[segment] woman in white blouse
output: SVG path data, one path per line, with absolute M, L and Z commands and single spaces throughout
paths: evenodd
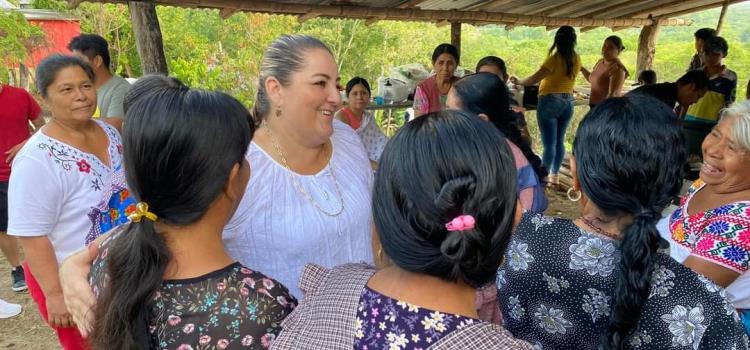
M 259 85 L 253 115 L 259 126 L 247 155 L 253 174 L 237 212 L 225 228 L 224 243 L 230 254 L 242 263 L 255 267 L 279 280 L 298 298 L 304 297 L 298 289 L 298 282 L 303 266 L 310 261 L 328 267 L 348 262 L 372 261 L 370 241 L 371 223 L 371 190 L 373 178 L 367 155 L 358 136 L 350 127 L 333 118 L 340 103 L 338 70 L 333 55 L 323 43 L 311 36 L 281 36 L 267 48 L 261 66 Z
M 244 265 L 254 267 L 285 285 L 295 297 L 302 298 L 298 283 L 303 266 L 310 262 L 329 267 L 349 262 L 373 262 L 371 243 L 371 192 L 373 177 L 366 153 L 359 138 L 350 127 L 334 118 L 334 113 L 341 101 L 338 89 L 339 77 L 336 63 L 329 49 L 320 41 L 312 37 L 295 35 L 278 37 L 267 49 L 262 62 L 257 96 L 253 114 L 259 126 L 246 156 L 253 171 L 241 203 L 223 233 L 224 246 L 232 257 Z M 88 254 L 80 253 L 63 264 L 61 272 L 63 289 L 70 310 L 76 323 L 85 334 L 88 328 L 94 298 L 85 279 L 94 255 L 91 249 Z

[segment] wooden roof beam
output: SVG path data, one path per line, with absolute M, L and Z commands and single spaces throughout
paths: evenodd
M 623 30 L 632 28 L 636 28 L 635 27 L 625 26 L 622 26 L 618 27 L 614 27 L 610 29 L 614 32 L 617 32 Z
M 237 8 L 232 8 L 226 7 L 221 9 L 220 10 L 220 16 L 222 19 L 226 19 L 230 17 L 239 11 Z
M 307 12 L 309 13 L 300 14 L 297 16 L 300 23 L 303 23 L 311 19 L 313 19 L 321 16 L 321 14 L 316 12 Z
M 310 5 L 261 1 L 215 0 L 153 0 L 157 5 L 178 6 L 195 6 L 201 8 L 220 8 L 231 7 L 243 11 L 261 13 L 301 16 L 301 20 L 317 17 L 368 19 L 371 18 L 384 20 L 436 22 L 445 20 L 455 22 L 473 23 L 478 22 L 532 26 L 557 26 L 568 25 L 576 27 L 595 26 L 615 27 L 620 26 L 642 26 L 654 24 L 654 20 L 641 18 L 594 19 L 590 18 L 569 18 L 538 16 L 480 11 L 402 9 L 396 8 L 376 8 L 363 6 L 341 5 Z M 659 24 L 664 25 L 680 26 L 693 24 L 691 20 L 679 19 L 660 19 Z M 86 0 L 96 2 L 110 2 L 121 3 L 126 0 Z
M 436 22 L 436 26 L 439 27 L 449 26 L 451 23 L 451 22 L 446 20 L 443 20 Z

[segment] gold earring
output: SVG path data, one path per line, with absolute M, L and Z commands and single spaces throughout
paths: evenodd
M 377 252 L 377 256 L 380 262 L 381 261 L 382 263 L 383 259 L 383 249 L 384 248 L 380 247 Z
M 276 115 L 276 117 L 281 117 L 282 112 L 280 108 L 277 108 L 275 113 Z
M 582 196 L 582 192 L 579 190 L 575 190 L 573 187 L 569 188 L 566 194 L 569 200 L 573 202 L 576 202 L 580 200 Z

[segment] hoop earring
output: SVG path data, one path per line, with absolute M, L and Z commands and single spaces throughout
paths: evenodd
M 572 187 L 567 190 L 566 194 L 569 200 L 573 202 L 576 202 L 580 200 L 582 196 L 582 192 L 580 191 L 574 190 Z M 574 198 L 573 192 L 577 193 L 577 196 L 576 194 Z

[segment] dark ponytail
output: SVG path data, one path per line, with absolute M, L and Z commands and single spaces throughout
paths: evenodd
M 142 349 L 152 347 L 149 331 L 150 303 L 162 282 L 171 254 L 159 228 L 160 223 L 177 226 L 188 225 L 200 219 L 220 193 L 233 167 L 237 164 L 244 165 L 244 156 L 252 135 L 247 110 L 237 100 L 225 94 L 190 89 L 175 79 L 157 75 L 142 77 L 130 89 L 125 98 L 126 118 L 123 133 L 123 157 L 129 189 L 137 201 L 147 203 L 158 218 L 156 222 L 146 218 L 129 224 L 125 231 L 113 238 L 108 251 L 107 280 L 96 306 L 92 345 L 96 349 Z
M 544 179 L 548 173 L 541 160 L 533 151 L 530 144 L 521 136 L 521 127 L 518 123 L 510 107 L 510 97 L 508 88 L 502 80 L 492 73 L 483 72 L 464 77 L 452 85 L 452 91 L 460 101 L 462 109 L 477 114 L 484 114 L 488 116 L 490 122 L 521 150 L 539 179 Z
M 482 286 L 493 280 L 510 238 L 515 210 L 517 193 L 515 171 L 512 155 L 501 134 L 495 128 L 489 128 L 477 116 L 458 111 L 449 110 L 426 115 L 406 125 L 389 141 L 382 156 L 375 186 L 378 190 L 373 195 L 373 217 L 384 251 L 394 264 L 408 271 L 426 274 L 450 281 L 462 281 L 474 287 Z M 457 231 L 447 230 L 446 223 L 461 215 L 471 215 L 476 221 L 475 228 Z
M 108 283 L 98 303 L 95 316 L 96 322 L 92 336 L 92 344 L 95 349 L 139 349 L 150 348 L 150 339 L 148 329 L 148 304 L 154 292 L 162 282 L 165 270 L 171 255 L 162 235 L 156 232 L 153 221 L 144 219 L 137 223 L 133 223 L 113 241 L 108 254 Z
M 642 308 L 649 296 L 654 263 L 658 249 L 668 246 L 660 236 L 655 226 L 660 217 L 660 213 L 678 192 L 681 184 L 681 165 L 686 159 L 683 147 L 674 147 L 683 143 L 679 123 L 668 108 L 650 96 L 630 95 L 625 97 L 608 99 L 588 113 L 581 123 L 574 141 L 573 149 L 581 191 L 610 218 L 630 214 L 634 221 L 622 232 L 623 236 L 620 246 L 621 258 L 616 274 L 612 310 L 608 327 L 601 341 L 604 349 L 621 349 L 639 321 Z

